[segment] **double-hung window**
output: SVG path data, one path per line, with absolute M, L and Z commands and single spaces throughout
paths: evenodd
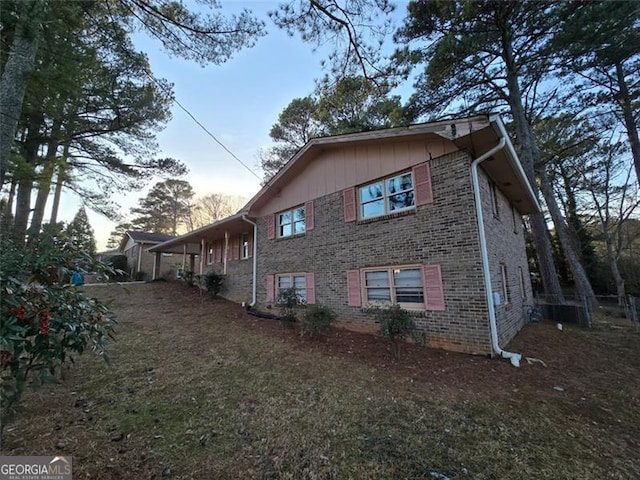
M 395 303 L 406 309 L 423 309 L 425 301 L 421 267 L 409 267 L 394 267 L 370 269 L 364 270 L 364 297 L 367 303 L 371 305 L 382 305 Z
M 414 183 L 412 172 L 406 172 L 399 175 L 381 180 L 361 187 L 359 189 L 360 211 L 360 218 L 364 219 L 415 208 Z
M 306 274 L 285 274 L 283 275 L 277 275 L 277 297 L 280 297 L 281 293 L 286 290 L 291 288 L 295 289 L 296 294 L 299 300 L 305 303 L 307 299 Z
M 284 212 L 282 212 L 277 215 L 278 229 L 278 237 L 287 237 L 300 234 L 305 233 L 306 229 L 305 218 L 305 206 L 300 206 Z

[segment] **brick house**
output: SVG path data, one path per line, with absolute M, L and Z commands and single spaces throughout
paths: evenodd
M 162 271 L 158 271 L 157 275 L 154 276 L 154 254 L 148 252 L 149 248 L 167 241 L 176 237 L 168 235 L 138 231 L 126 231 L 120 243 L 119 252 L 127 257 L 128 271 L 131 279 L 136 280 L 148 280 L 167 276 L 171 274 L 175 267 L 170 260 L 173 254 L 169 253 L 164 253 L 165 259 Z
M 410 311 L 432 346 L 469 353 L 513 356 L 499 347 L 512 339 L 525 322 L 524 307 L 532 298 L 521 216 L 540 209 L 499 116 L 477 117 L 315 139 L 307 143 L 236 215 L 150 249 L 157 254 L 168 251 L 199 252 L 201 273 L 211 268 L 227 275 L 224 296 L 237 301 L 247 301 L 261 309 L 273 306 L 279 291 L 292 286 L 307 303 L 322 303 L 335 310 L 341 323 L 373 327 L 372 306 L 395 303 Z

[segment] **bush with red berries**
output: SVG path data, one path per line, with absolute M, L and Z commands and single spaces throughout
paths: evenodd
M 113 337 L 116 320 L 106 305 L 90 297 L 80 289 L 69 282 L 70 274 L 88 269 L 101 271 L 106 275 L 115 274 L 108 266 L 97 264 L 88 256 L 67 248 L 66 244 L 50 236 L 42 236 L 27 243 L 0 237 L 0 397 L 1 421 L 3 426 L 15 416 L 25 386 L 37 386 L 55 381 L 62 365 L 88 350 L 100 355 L 107 361 L 106 347 L 109 339 Z

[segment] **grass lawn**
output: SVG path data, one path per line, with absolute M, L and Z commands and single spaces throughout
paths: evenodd
M 111 367 L 88 354 L 79 358 L 62 383 L 26 393 L 22 415 L 4 430 L 2 455 L 72 455 L 75 479 L 179 479 L 327 479 L 640 479 L 640 330 L 623 322 L 600 322 L 589 331 L 566 325 L 562 333 L 546 322 L 526 326 L 508 348 L 542 360 L 515 369 L 506 361 L 446 352 L 404 344 L 400 360 L 394 360 L 386 343 L 379 337 L 334 328 L 323 338 L 302 340 L 293 330 L 277 322 L 249 317 L 238 305 L 205 297 L 175 282 L 86 288 L 89 294 L 112 302 L 119 319 L 117 342 L 111 346 Z

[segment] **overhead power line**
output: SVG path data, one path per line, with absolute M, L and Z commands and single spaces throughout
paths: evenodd
M 228 148 L 209 131 L 193 114 L 176 99 L 174 97 L 174 102 L 207 134 L 219 145 L 237 161 L 243 166 L 254 176 L 258 179 L 262 180 L 254 171 L 239 158 Z

